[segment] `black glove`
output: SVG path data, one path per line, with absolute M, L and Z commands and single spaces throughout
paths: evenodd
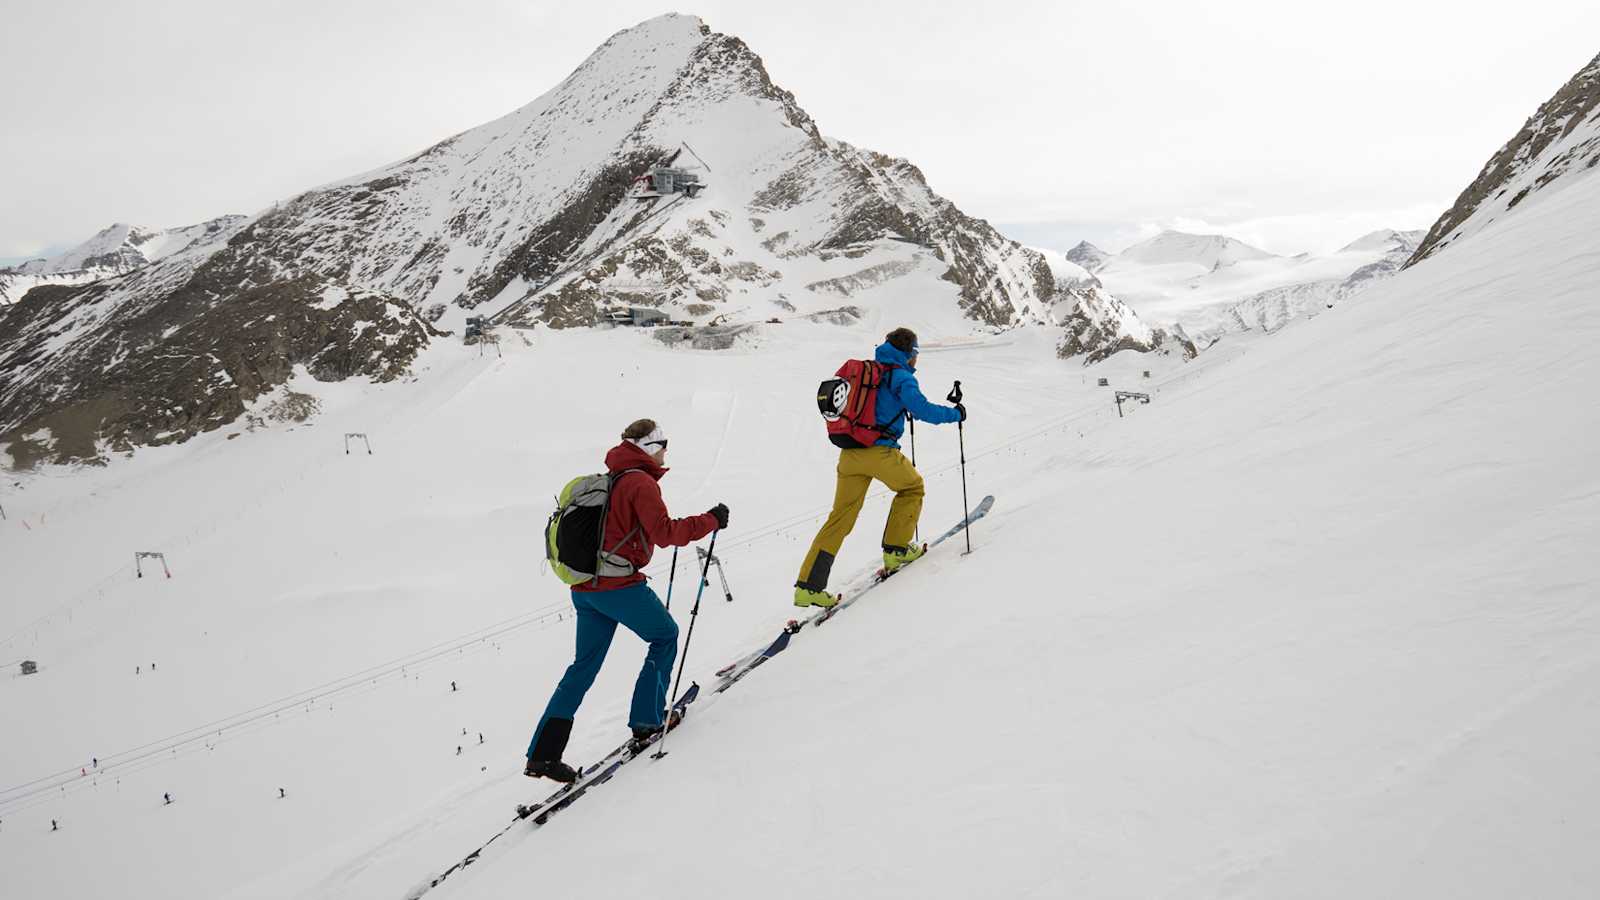
M 718 524 L 718 529 L 724 529 L 728 526 L 729 518 L 729 510 L 726 504 L 720 503 L 707 512 L 715 518 Z
M 967 418 L 967 412 L 963 404 L 958 402 L 954 407 L 959 412 L 959 422 L 964 422 Z

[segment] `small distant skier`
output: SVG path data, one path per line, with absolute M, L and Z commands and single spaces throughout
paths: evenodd
M 282 799 L 286 798 L 286 791 L 284 787 L 280 787 L 279 791 L 280 791 L 279 797 Z
M 163 793 L 164 801 L 164 805 L 169 805 L 172 803 L 172 799 L 170 793 Z
M 57 820 L 53 819 L 51 821 L 51 832 L 60 831 L 59 826 Z
M 98 768 L 98 761 L 97 757 L 92 757 L 92 768 Z
M 452 692 L 457 692 L 458 689 L 456 681 L 451 681 L 451 686 Z
M 916 333 L 903 327 L 890 332 L 875 353 L 875 361 L 890 367 L 876 393 L 876 429 L 881 435 L 872 446 L 840 450 L 835 495 L 831 514 L 815 537 L 803 561 L 795 586 L 794 605 L 832 607 L 839 598 L 826 590 L 835 556 L 854 526 L 872 482 L 877 479 L 895 493 L 882 539 L 885 572 L 892 572 L 923 555 L 924 548 L 912 543 L 924 497 L 924 480 L 898 447 L 907 412 L 915 419 L 939 425 L 964 421 L 967 413 L 963 405 L 944 406 L 928 401 L 921 391 L 915 373 L 919 347 Z
M 635 743 L 641 745 L 677 722 L 666 720 L 667 694 L 677 653 L 678 627 L 640 571 L 650 563 L 654 547 L 686 546 L 728 525 L 729 508 L 723 503 L 700 515 L 677 519 L 670 518 L 658 483 L 668 470 L 664 465 L 669 440 L 654 420 L 640 418 L 621 432 L 622 442 L 608 452 L 604 461 L 613 478 L 607 517 L 603 525 L 602 546 L 632 563 L 636 573 L 625 576 L 603 576 L 571 586 L 571 598 L 577 614 L 575 659 L 558 684 L 538 724 L 529 747 L 525 775 L 569 783 L 576 780 L 578 772 L 560 760 L 569 739 L 575 714 L 601 667 L 619 623 L 647 642 L 649 649 L 633 690 L 629 721 Z
M 456 752 L 457 757 L 458 756 L 462 755 L 462 751 L 463 749 L 461 745 L 458 745 Z
M 478 733 L 478 738 L 479 738 L 478 742 L 481 746 L 484 742 L 484 737 L 482 733 Z

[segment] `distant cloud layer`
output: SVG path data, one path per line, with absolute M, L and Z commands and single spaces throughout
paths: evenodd
M 1349 0 L 1336 13 L 1283 2 L 982 4 L 945 8 L 914 2 L 770 4 L 710 0 L 693 9 L 715 29 L 743 37 L 829 135 L 914 161 L 939 192 L 1028 242 L 1067 246 L 1086 237 L 1113 250 L 1161 227 L 1225 233 L 1281 254 L 1330 248 L 1378 227 L 1425 227 L 1535 108 L 1594 54 L 1600 5 L 1578 2 L 1524 4 L 1515 29 L 1504 27 L 1502 3 L 1410 4 Z M 24 4 L 7 14 L 8 50 L 0 60 L 0 94 L 9 122 L 0 150 L 0 258 L 23 259 L 78 242 L 116 220 L 170 227 L 256 210 L 320 183 L 383 165 L 524 104 L 559 82 L 611 33 L 661 12 L 659 1 L 553 5 L 477 0 L 448 5 L 358 1 L 338 4 L 175 0 L 158 4 Z

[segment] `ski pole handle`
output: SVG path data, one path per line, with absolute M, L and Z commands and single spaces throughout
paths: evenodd
M 955 380 L 953 388 L 947 396 L 947 401 L 953 404 L 957 404 L 962 402 L 963 397 L 960 380 Z

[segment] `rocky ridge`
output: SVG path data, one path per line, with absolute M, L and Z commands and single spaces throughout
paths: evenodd
M 1430 229 L 1405 266 L 1414 265 L 1458 240 L 1513 212 L 1519 204 L 1554 184 L 1600 167 L 1600 55 L 1596 56 L 1533 114 L 1518 133 L 1487 162 L 1480 173 Z

